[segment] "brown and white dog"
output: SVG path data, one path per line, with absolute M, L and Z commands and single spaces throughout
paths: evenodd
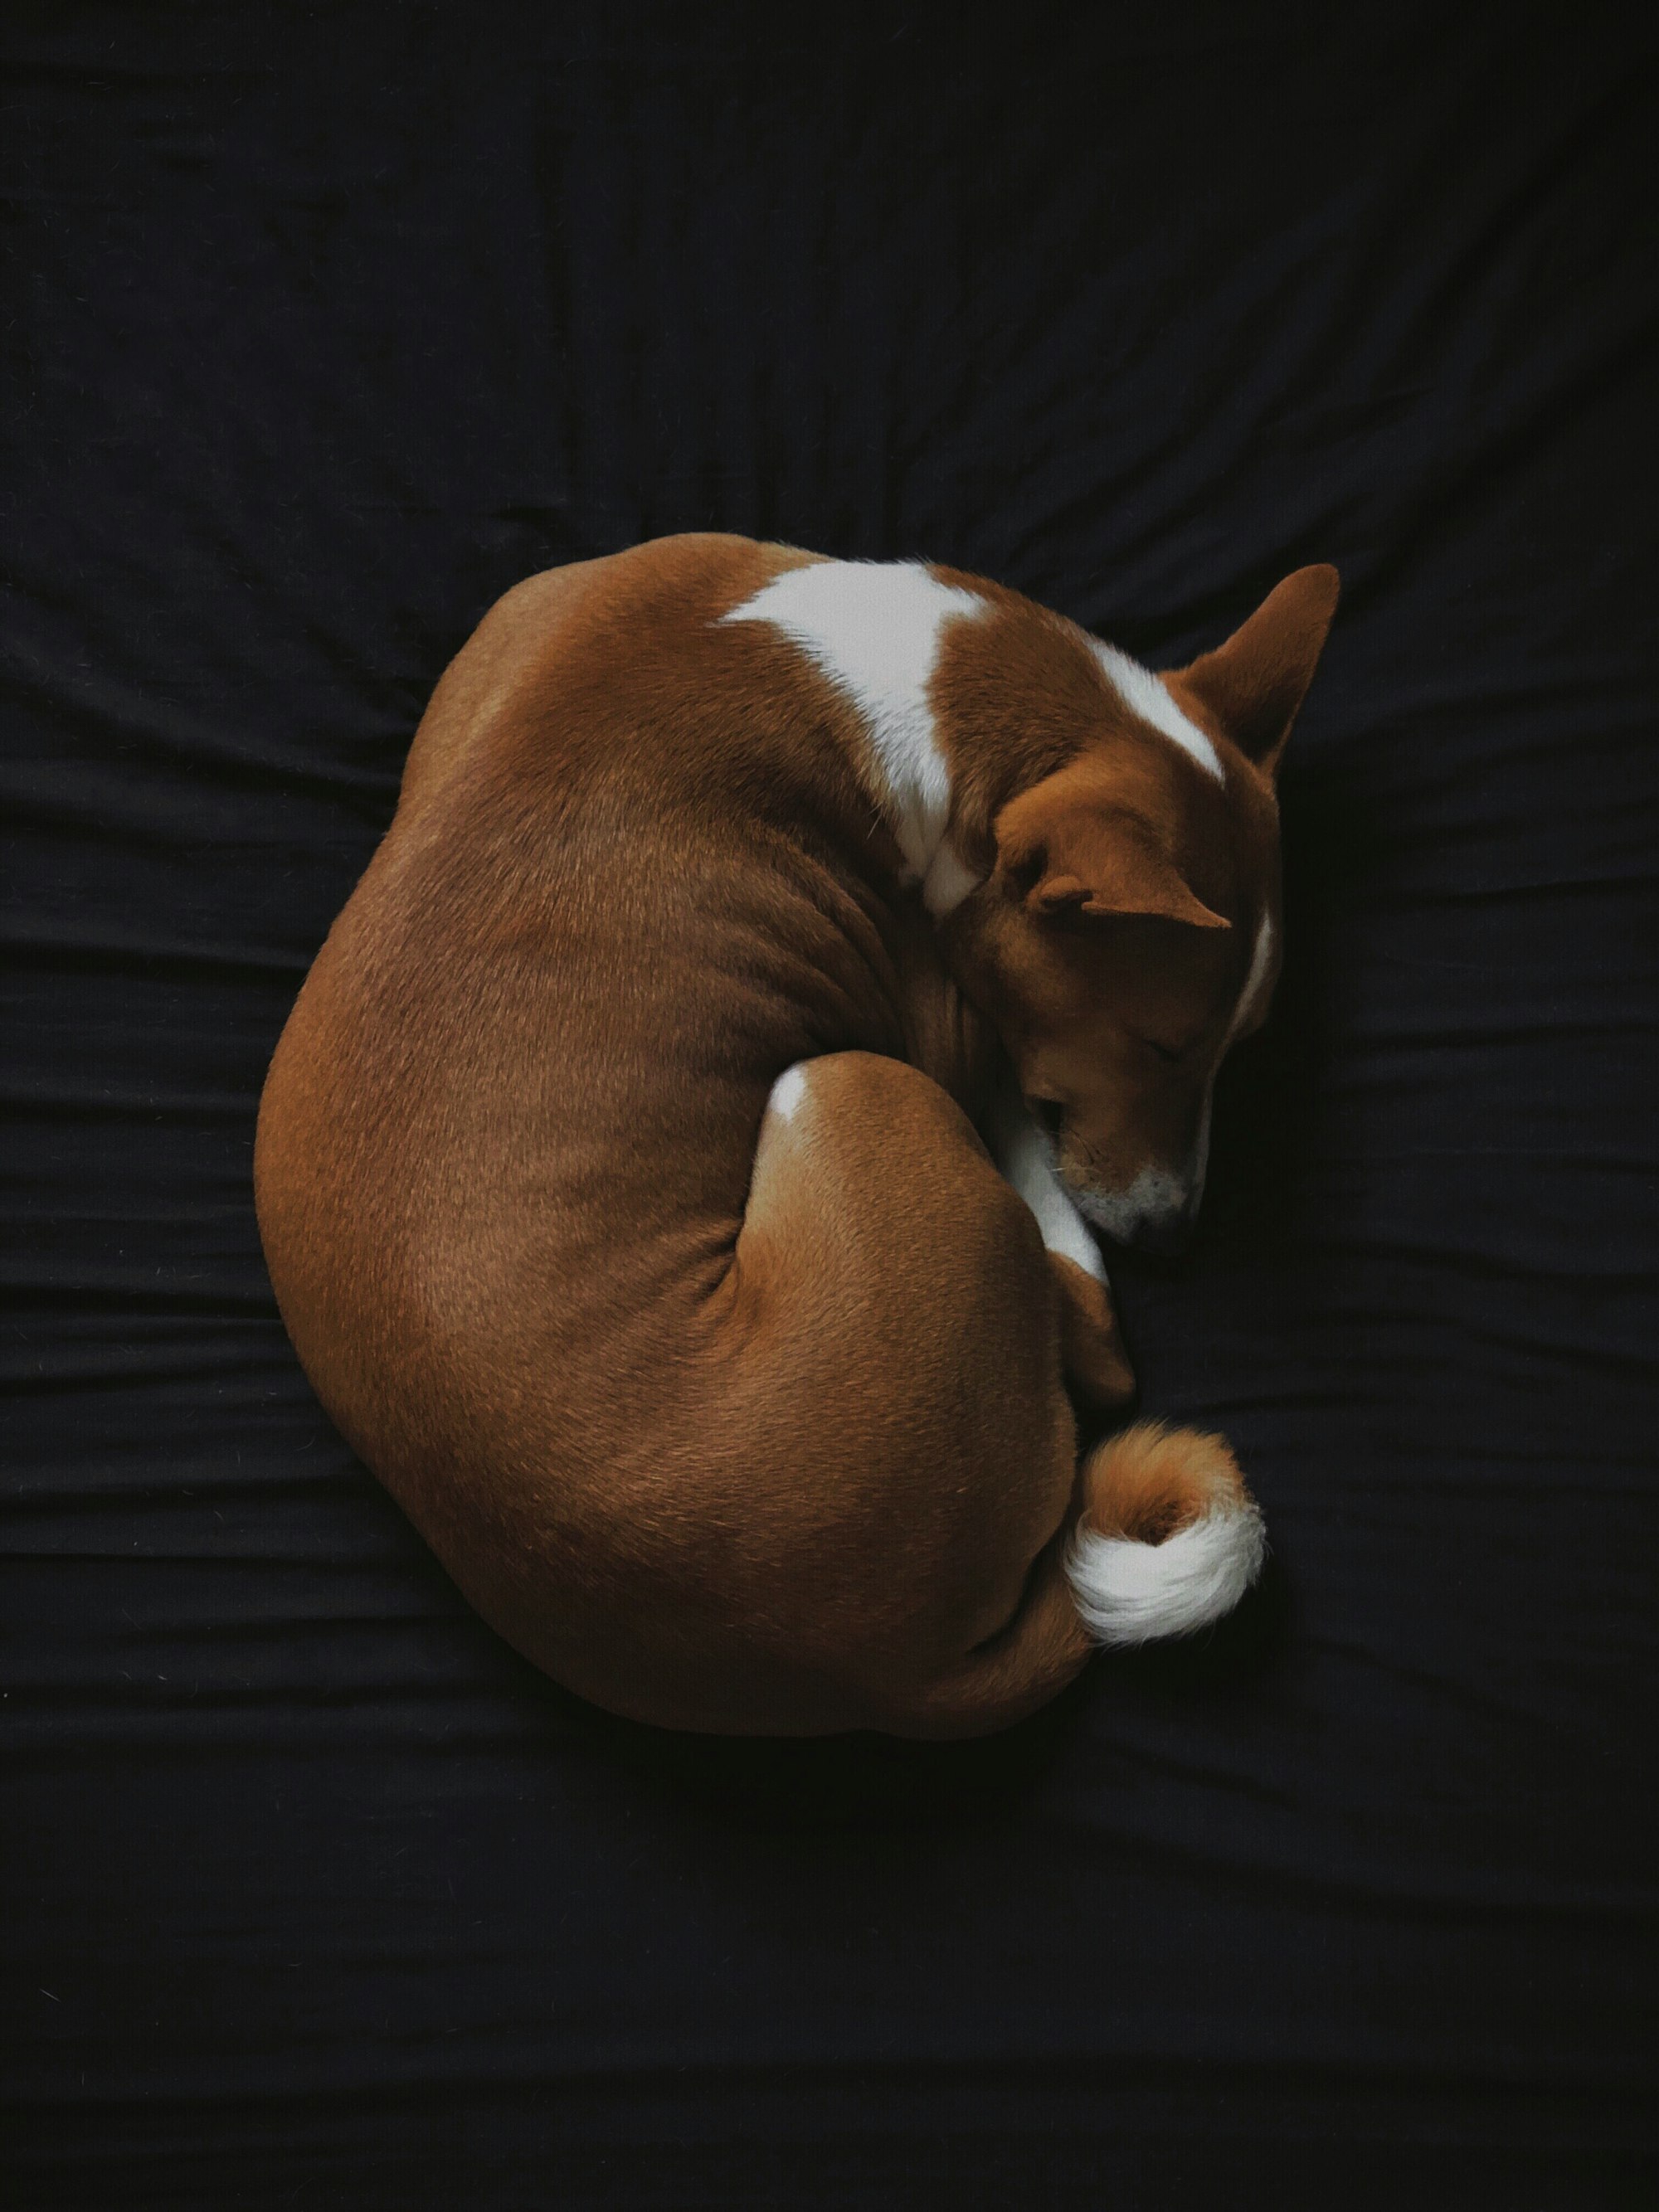
M 255 1165 L 260 1227 L 284 1319 L 322 1401 L 489 1622 L 562 1683 L 616 1711 L 680 1729 L 805 1734 L 861 1727 L 939 1737 L 998 1729 L 1041 1705 L 1105 1644 L 1190 1630 L 1233 1605 L 1261 1565 L 1261 1522 L 1222 1440 L 1143 1425 L 1079 1457 L 1073 1401 L 1121 1405 L 1133 1389 L 1091 1223 L 1117 1239 L 1164 1240 L 1187 1226 L 1201 1194 L 1217 1065 L 1263 1018 L 1279 959 L 1276 763 L 1320 653 L 1338 595 L 1334 569 L 1297 571 L 1221 648 L 1161 678 L 1008 588 L 927 564 L 845 562 L 713 534 L 672 538 L 532 578 L 497 605 L 445 675 L 412 744 L 394 823 L 319 955 L 280 1042 L 262 1103 Z

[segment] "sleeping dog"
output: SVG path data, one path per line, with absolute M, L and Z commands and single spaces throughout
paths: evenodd
M 1075 1407 L 1121 1407 L 1133 1389 L 1096 1236 L 1163 1244 L 1185 1231 L 1202 1193 L 1216 1067 L 1265 1015 L 1280 955 L 1275 769 L 1334 612 L 1335 571 L 1301 568 L 1221 647 L 1161 677 L 1006 587 L 929 564 L 844 562 L 726 535 L 669 538 L 530 579 L 497 604 L 443 678 L 411 746 L 394 823 L 317 959 L 280 1042 L 262 1102 L 255 1162 L 260 1228 L 284 1320 L 323 1403 L 488 1620 L 559 1681 L 617 1712 L 682 1729 L 963 1735 L 1014 1722 L 1075 1675 L 1093 1646 L 1192 1630 L 1233 1605 L 1262 1559 L 1261 1518 L 1222 1440 L 1143 1424 L 1079 1456 Z

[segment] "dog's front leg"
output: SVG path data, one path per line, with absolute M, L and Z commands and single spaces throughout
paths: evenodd
M 1045 1140 L 1011 1079 L 1005 1080 L 997 1095 L 992 1119 L 993 1152 L 1003 1176 L 1024 1200 L 1038 1224 L 1060 1290 L 1062 1358 L 1067 1383 L 1086 1401 L 1103 1407 L 1120 1407 L 1133 1398 L 1136 1383 L 1124 1346 L 1103 1262 L 1092 1233 L 1062 1186 L 1052 1165 Z

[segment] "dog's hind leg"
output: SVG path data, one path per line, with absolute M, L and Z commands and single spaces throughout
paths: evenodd
M 777 1081 L 763 1121 L 727 1317 L 732 1355 L 724 1401 L 732 1431 L 750 1439 L 750 1468 L 787 1469 L 787 1488 L 774 1492 L 767 1473 L 745 1475 L 763 1527 L 783 1535 L 770 1571 L 801 1645 L 814 1647 L 817 1663 L 853 1688 L 869 1725 L 927 1729 L 915 1694 L 1002 1629 L 1035 1588 L 1034 1562 L 1053 1549 L 1052 1583 L 1076 1482 L 1076 1427 L 1061 1373 L 1057 1287 L 1032 1216 L 995 1168 L 965 1115 L 933 1079 L 907 1063 L 858 1052 L 804 1061 Z M 1026 1706 L 1040 1702 L 1083 1663 L 1089 1648 L 1061 1582 L 1054 1583 L 1052 1648 L 1015 1697 Z
M 930 1079 L 902 1063 L 855 1053 L 806 1061 L 779 1079 L 764 1119 L 737 1266 L 732 1412 L 757 1447 L 747 1467 L 787 1468 L 789 1489 L 772 1498 L 764 1524 L 784 1537 L 767 1571 L 791 1621 L 793 1656 L 844 1685 L 866 1724 L 921 1736 L 978 1734 L 1008 1724 L 1042 1704 L 1080 1669 L 1093 1645 L 1185 1632 L 1226 1610 L 1260 1564 L 1260 1522 L 1220 1442 L 1146 1425 L 1109 1439 L 1077 1466 L 1075 1426 L 1060 1374 L 1060 1297 L 1032 1213 L 995 1169 L 964 1115 Z

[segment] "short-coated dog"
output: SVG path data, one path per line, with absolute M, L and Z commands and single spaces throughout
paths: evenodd
M 1121 1407 L 1133 1390 L 1097 1237 L 1163 1244 L 1184 1233 L 1202 1194 L 1217 1066 L 1267 1012 L 1282 943 L 1274 771 L 1334 616 L 1335 571 L 1300 568 L 1220 647 L 1162 676 L 1007 587 L 925 562 L 845 562 L 732 537 L 695 534 L 532 577 L 495 605 L 443 678 L 412 744 L 395 821 L 319 957 L 283 1036 L 263 1098 L 255 1159 L 259 1222 L 283 1317 L 324 1404 L 489 1621 L 559 1681 L 617 1712 L 692 1730 L 972 1735 L 1023 1717 L 1076 1674 L 1093 1646 L 1193 1630 L 1236 1603 L 1261 1563 L 1261 1520 L 1221 1439 L 1143 1423 L 1079 1454 L 1076 1407 Z

